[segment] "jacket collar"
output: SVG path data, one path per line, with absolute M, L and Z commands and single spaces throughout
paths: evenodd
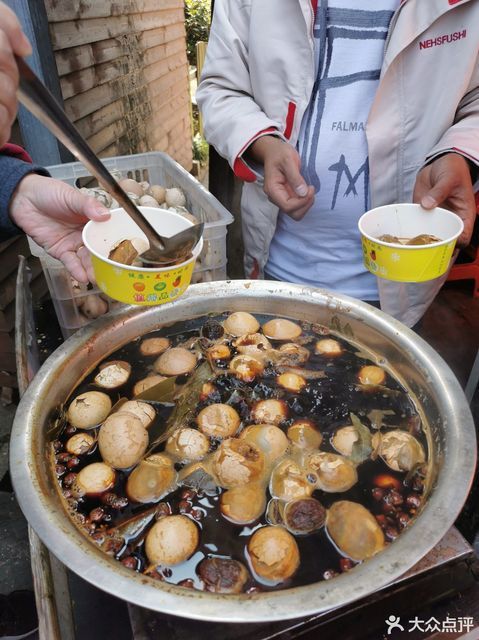
M 382 72 L 384 74 L 395 58 L 412 42 L 417 38 L 432 24 L 439 18 L 446 13 L 461 5 L 471 2 L 473 0 L 401 0 L 400 5 L 393 17 L 389 31 L 389 35 L 386 45 L 385 57 Z

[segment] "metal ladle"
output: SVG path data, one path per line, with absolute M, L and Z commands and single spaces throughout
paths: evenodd
M 170 237 L 161 236 L 146 219 L 98 158 L 76 128 L 69 120 L 57 101 L 22 58 L 16 56 L 20 79 L 18 93 L 19 100 L 36 118 L 46 126 L 97 179 L 99 183 L 111 193 L 147 237 L 150 248 L 139 256 L 140 260 L 148 265 L 171 263 L 186 260 L 202 236 L 204 223 L 196 224 Z

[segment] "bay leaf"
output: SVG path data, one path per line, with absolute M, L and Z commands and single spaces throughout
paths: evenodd
M 372 437 L 369 428 L 363 424 L 357 416 L 352 413 L 350 415 L 352 425 L 353 425 L 358 435 L 358 440 L 353 445 L 351 454 L 349 457 L 354 463 L 359 464 L 368 459 L 372 451 Z
M 138 394 L 134 399 L 161 403 L 173 403 L 174 401 L 176 377 L 170 377 L 166 379 Z
M 391 410 L 387 410 L 373 409 L 366 415 L 370 421 L 373 428 L 379 430 L 383 426 L 387 426 L 384 422 L 384 416 L 389 415 L 395 415 L 395 412 Z

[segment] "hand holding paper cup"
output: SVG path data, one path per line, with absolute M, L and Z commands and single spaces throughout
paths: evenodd
M 364 264 L 371 273 L 385 279 L 401 282 L 422 282 L 434 279 L 444 274 L 448 268 L 457 239 L 463 231 L 463 221 L 451 211 L 437 207 L 431 210 L 426 210 L 417 204 L 404 203 L 387 205 L 373 209 L 363 214 L 358 223 L 362 241 Z M 425 235 L 433 236 L 439 240 L 428 244 L 403 244 L 408 240 Z M 390 238 L 400 240 L 397 242 L 389 242 Z M 384 241 L 383 236 L 389 236 L 388 241 Z
M 126 240 L 143 242 L 145 249 L 149 245 L 145 235 L 123 209 L 111 210 L 111 219 L 105 222 L 88 222 L 83 231 L 83 243 L 90 253 L 96 281 L 99 288 L 111 298 L 128 304 L 145 305 L 149 306 L 162 304 L 175 300 L 185 292 L 190 282 L 196 260 L 203 247 L 202 238 L 193 250 L 191 257 L 183 262 L 169 266 L 149 268 L 124 264 L 111 260 L 109 256 L 112 249 L 121 241 Z M 191 221 L 174 212 L 150 207 L 139 207 L 143 214 L 159 233 L 169 237 L 193 225 Z

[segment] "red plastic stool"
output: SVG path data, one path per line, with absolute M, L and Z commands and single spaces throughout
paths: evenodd
M 473 260 L 470 262 L 462 264 L 456 264 L 452 267 L 447 279 L 449 281 L 453 281 L 470 279 L 474 280 L 474 284 L 473 297 L 479 297 L 479 242 L 478 245 L 475 249 L 475 254 Z M 477 215 L 479 216 L 479 193 L 476 194 Z

